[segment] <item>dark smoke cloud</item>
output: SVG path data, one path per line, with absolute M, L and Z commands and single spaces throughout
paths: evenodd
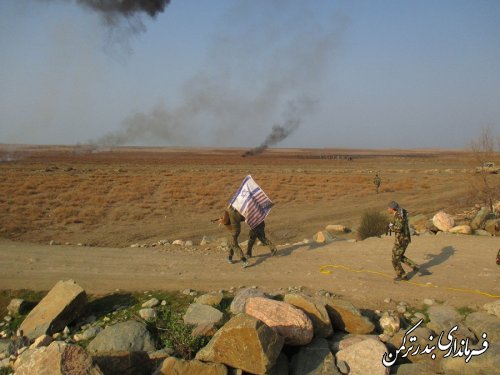
M 115 14 L 123 15 L 127 17 L 137 13 L 143 12 L 154 18 L 159 13 L 163 12 L 165 8 L 170 2 L 170 0 L 77 0 L 77 3 L 104 14 Z
M 145 27 L 140 18 L 144 14 L 154 19 L 160 13 L 162 13 L 169 4 L 171 0 L 73 0 L 77 4 L 101 15 L 106 25 L 113 28 L 119 28 L 121 32 L 125 34 L 130 33 L 136 33 L 141 31 L 145 31 Z M 59 0 L 37 0 L 41 2 L 53 2 Z M 116 40 L 124 37 L 122 34 L 120 38 L 115 37 Z M 74 2 L 71 0 L 65 0 L 65 2 Z
M 177 119 L 171 114 L 161 105 L 157 105 L 148 113 L 139 112 L 129 116 L 123 121 L 121 130 L 116 131 L 108 134 L 102 137 L 97 141 L 90 141 L 91 144 L 100 147 L 109 147 L 118 146 L 129 143 L 131 140 L 140 139 L 150 139 L 174 140 L 182 143 L 184 137 L 180 127 L 176 125 Z
M 263 152 L 269 147 L 277 144 L 285 139 L 296 130 L 298 129 L 302 121 L 302 116 L 313 111 L 314 102 L 308 98 L 303 98 L 287 102 L 287 107 L 283 115 L 284 119 L 282 125 L 274 125 L 271 132 L 262 144 L 246 152 L 242 156 L 244 157 L 257 155 Z
M 208 58 L 203 70 L 196 73 L 182 85 L 175 100 L 154 106 L 150 111 L 134 113 L 125 118 L 120 128 L 91 143 L 98 147 L 148 143 L 163 146 L 240 146 L 259 134 L 267 134 L 271 125 L 275 123 L 265 141 L 248 155 L 254 155 L 282 141 L 299 128 L 305 115 L 310 113 L 316 105 L 310 98 L 319 98 L 324 75 L 330 66 L 330 60 L 339 43 L 345 24 L 334 17 L 323 25 L 307 10 L 308 5 L 300 1 L 293 2 L 294 6 L 290 8 L 287 1 L 265 1 L 257 2 L 238 2 L 229 14 L 225 14 L 208 52 Z M 281 17 L 275 18 L 276 11 L 281 13 Z M 266 12 L 261 11 L 262 6 L 266 7 Z M 280 111 L 282 118 L 279 122 Z

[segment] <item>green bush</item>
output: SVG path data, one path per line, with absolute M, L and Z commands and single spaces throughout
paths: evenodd
M 358 236 L 360 240 L 363 240 L 370 237 L 379 237 L 385 233 L 389 222 L 388 216 L 378 211 L 372 209 L 365 212 L 364 213 L 361 220 L 361 223 L 358 229 Z
M 159 309 L 156 324 L 158 336 L 163 345 L 173 350 L 175 356 L 188 360 L 193 359 L 196 353 L 207 344 L 210 338 L 201 336 L 202 337 L 193 337 L 192 332 L 193 326 L 184 324 L 180 314 L 175 312 L 168 308 Z

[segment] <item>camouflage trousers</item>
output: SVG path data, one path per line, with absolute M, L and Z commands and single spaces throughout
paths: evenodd
M 229 249 L 228 260 L 232 260 L 234 254 L 236 253 L 236 254 L 242 261 L 246 261 L 246 259 L 240 246 L 239 247 L 238 239 L 240 232 L 240 231 L 234 232 L 236 231 L 231 231 L 231 233 L 228 239 L 228 245 Z
M 248 242 L 246 255 L 252 257 L 252 250 L 257 238 L 259 239 L 263 245 L 265 245 L 270 249 L 273 254 L 276 252 L 276 248 L 272 242 L 266 237 L 265 230 L 265 222 L 262 222 L 257 226 L 249 231 L 249 238 Z
M 405 256 L 404 254 L 409 244 L 408 240 L 393 244 L 395 245 L 392 250 L 392 264 L 397 275 L 401 276 L 405 274 L 405 272 L 401 264 L 404 263 L 411 267 L 418 266 L 415 262 Z

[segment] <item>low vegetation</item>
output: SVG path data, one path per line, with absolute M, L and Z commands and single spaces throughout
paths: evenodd
M 408 154 L 366 155 L 361 153 L 351 159 L 300 159 L 296 150 L 288 152 L 269 150 L 259 156 L 242 158 L 240 150 L 184 151 L 136 149 L 119 149 L 102 152 L 79 151 L 75 148 L 19 149 L 8 162 L 0 162 L 0 237 L 31 242 L 83 243 L 89 245 L 120 247 L 128 246 L 139 238 L 158 239 L 187 236 L 200 236 L 221 232 L 209 221 L 219 214 L 236 190 L 246 174 L 251 174 L 275 203 L 269 223 L 271 238 L 273 230 L 292 233 L 284 241 L 303 240 L 300 228 L 312 232 L 318 229 L 314 221 L 323 226 L 326 220 L 341 220 L 344 225 L 356 226 L 363 209 L 351 210 L 353 204 L 363 202 L 367 208 L 376 206 L 381 210 L 388 200 L 401 199 L 413 214 L 424 211 L 423 198 L 430 214 L 443 206 L 442 196 L 446 197 L 447 204 L 466 189 L 463 182 L 465 172 L 464 165 L 455 154 Z M 372 181 L 375 171 L 381 175 L 382 183 L 377 195 Z M 290 226 L 295 226 L 298 230 L 290 231 Z
M 370 237 L 379 237 L 384 234 L 385 234 L 388 227 L 389 220 L 388 216 L 376 210 L 369 210 L 364 212 L 361 219 L 361 223 L 357 231 L 359 239 L 363 240 Z

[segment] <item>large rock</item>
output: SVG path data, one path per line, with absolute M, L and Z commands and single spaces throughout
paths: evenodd
M 327 231 L 320 231 L 313 235 L 313 238 L 314 242 L 319 243 L 328 243 L 333 241 L 334 239 L 334 237 Z
M 437 366 L 435 362 L 421 362 L 417 363 L 407 363 L 391 367 L 391 374 L 402 375 L 432 375 L 441 373 L 439 366 Z
M 368 334 L 374 331 L 375 327 L 373 323 L 366 317 L 362 315 L 358 309 L 354 305 L 348 301 L 337 299 L 325 299 L 326 308 L 331 320 L 334 329 L 357 334 Z
M 373 340 L 364 340 L 356 344 L 352 345 L 336 353 L 336 358 L 337 362 L 345 362 L 349 370 L 349 375 L 364 375 L 368 374 L 373 375 L 389 375 L 389 368 L 385 367 L 382 362 L 382 359 L 387 350 L 384 344 L 379 341 Z
M 468 362 L 465 362 L 465 356 L 458 356 L 454 358 L 450 357 L 445 359 L 441 362 L 442 369 L 446 375 L 466 375 L 470 374 L 477 375 L 485 375 L 500 374 L 500 342 L 492 343 L 490 341 L 490 345 L 483 354 L 472 356 Z M 472 350 L 482 350 L 482 346 L 483 340 L 480 340 L 476 347 L 468 347 Z
M 334 375 L 336 374 L 341 375 L 336 366 L 334 357 L 329 348 L 328 342 L 322 338 L 315 338 L 311 343 L 306 346 L 300 348 L 299 352 L 293 356 L 291 363 L 290 370 L 290 375 Z
M 251 316 L 262 321 L 268 326 L 272 328 L 284 338 L 287 345 L 306 345 L 312 341 L 314 330 L 312 322 L 306 314 L 301 310 L 287 303 L 259 297 L 255 297 L 248 300 L 246 306 L 246 313 Z
M 99 367 L 105 375 L 150 375 L 153 370 L 152 363 L 147 353 L 143 351 L 123 351 L 121 352 L 116 352 L 100 353 L 93 356 L 92 357 L 94 361 Z
M 394 335 L 388 343 L 388 347 L 392 347 L 393 353 L 404 345 L 405 349 L 399 354 L 398 359 L 401 360 L 403 355 L 407 353 L 406 360 L 412 362 L 424 362 L 433 361 L 429 354 L 419 354 L 420 351 L 413 356 L 414 350 L 408 350 L 412 345 L 415 349 L 418 346 L 423 349 L 427 346 L 431 347 L 436 345 L 434 332 L 428 328 L 423 326 L 420 324 L 417 328 L 411 327 L 405 330 L 401 330 Z M 433 340 L 429 340 L 432 336 Z M 408 333 L 411 329 L 412 331 Z
M 314 328 L 314 337 L 319 337 L 326 338 L 333 335 L 333 329 L 332 324 L 324 303 L 323 302 L 312 297 L 301 294 L 290 293 L 284 296 L 284 302 L 288 303 L 304 311 L 311 320 Z
M 483 333 L 487 333 L 487 340 L 490 342 L 500 342 L 500 319 L 493 315 L 489 314 L 485 312 L 475 312 L 468 315 L 465 321 L 466 326 L 475 334 L 477 338 L 481 341 Z
M 219 292 L 209 292 L 211 293 L 204 294 L 196 298 L 194 302 L 205 305 L 216 306 L 220 304 L 223 299 L 223 293 Z
M 485 222 L 487 218 L 490 213 L 489 209 L 486 207 L 482 207 L 471 222 L 470 225 L 473 230 L 482 229 L 483 225 Z
M 418 233 L 425 232 L 426 228 L 427 230 L 426 225 L 428 219 L 425 215 L 421 214 L 420 214 L 413 216 L 408 219 L 409 225 L 413 227 Z
M 226 375 L 228 371 L 225 365 L 218 363 L 207 363 L 196 360 L 185 360 L 172 357 L 168 357 L 163 363 L 154 373 L 154 375 L 169 375 L 173 374 L 178 375 L 190 375 L 194 374 L 199 375 Z
M 71 322 L 76 319 L 88 300 L 85 291 L 77 284 L 72 280 L 67 281 L 59 281 L 28 315 L 22 323 L 20 327 L 26 337 L 33 339 L 44 334 L 51 335 L 60 331 Z
M 492 314 L 500 318 L 500 300 L 496 300 L 496 301 L 484 304 L 483 306 L 484 310 L 490 314 Z
M 487 220 L 484 225 L 484 229 L 488 232 L 494 236 L 500 236 L 500 219 L 494 219 L 490 220 Z
M 348 233 L 350 230 L 346 226 L 337 224 L 329 224 L 331 225 L 327 225 L 325 229 L 330 232 L 343 233 Z
M 387 311 L 383 312 L 379 320 L 379 324 L 382 329 L 384 333 L 392 336 L 393 335 L 400 330 L 401 325 L 401 321 L 399 316 L 396 312 L 390 311 Z
M 475 335 L 463 324 L 461 324 L 461 318 L 457 311 L 452 306 L 441 305 L 443 306 L 430 306 L 428 310 L 429 322 L 427 323 L 427 327 L 435 332 L 438 337 L 442 331 L 445 338 L 453 327 L 457 326 L 457 330 L 454 329 L 453 336 L 459 340 L 464 339 L 468 339 L 473 343 L 477 342 Z
M 154 341 L 145 324 L 133 320 L 122 322 L 107 327 L 96 336 L 88 345 L 87 350 L 91 353 L 120 352 L 121 351 L 144 351 L 148 352 L 156 350 L 155 349 Z
M 370 339 L 379 342 L 381 341 L 377 335 L 352 334 L 340 332 L 341 333 L 335 333 L 333 337 L 328 340 L 329 345 L 331 350 L 334 354 L 341 350 L 345 349 L 350 346 L 356 344 L 360 343 L 362 341 Z
M 230 312 L 235 315 L 245 312 L 245 305 L 248 299 L 254 297 L 261 297 L 266 298 L 269 296 L 261 290 L 254 288 L 246 288 L 239 291 L 235 296 L 230 306 Z
M 274 365 L 266 374 L 267 375 L 289 375 L 289 367 L 288 358 L 282 353 L 280 353 L 280 354 Z
M 450 230 L 450 229 L 454 227 L 454 219 L 449 215 L 442 211 L 436 213 L 432 219 L 432 223 L 440 230 L 446 232 Z
M 211 306 L 197 303 L 192 303 L 188 308 L 183 318 L 184 323 L 187 324 L 196 326 L 201 325 L 216 325 L 223 321 L 223 313 Z
M 12 299 L 7 307 L 7 311 L 8 311 L 10 315 L 12 315 L 25 314 L 29 307 L 29 303 L 22 299 L 15 298 L 13 299 Z
M 470 226 L 468 225 L 457 225 L 459 226 L 455 226 L 449 230 L 450 233 L 457 234 L 463 234 L 468 235 L 472 234 L 472 230 Z
M 90 356 L 82 347 L 58 341 L 55 341 L 47 347 L 43 347 L 36 349 L 29 349 L 25 351 L 19 356 L 14 365 L 15 375 L 71 375 L 75 374 L 96 375 L 103 375 L 98 366 L 94 365 Z
M 278 333 L 262 322 L 246 314 L 239 314 L 233 318 L 218 331 L 206 346 L 199 351 L 196 356 L 197 360 L 220 363 L 255 374 L 264 374 L 274 365 L 280 353 L 284 343 L 284 339 Z

